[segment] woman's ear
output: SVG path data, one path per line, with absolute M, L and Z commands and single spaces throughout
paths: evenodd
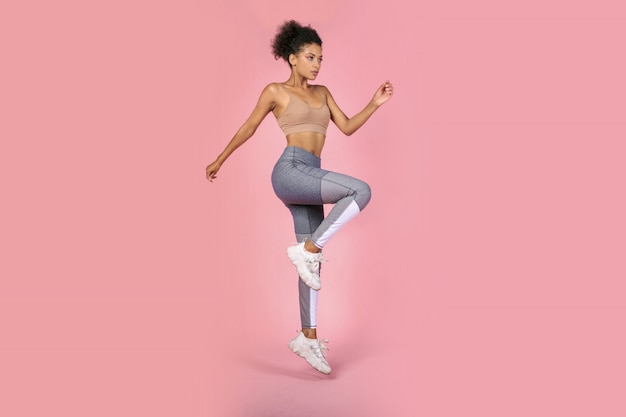
M 292 67 L 293 66 L 296 64 L 296 58 L 294 54 L 290 54 L 289 57 L 289 63 Z

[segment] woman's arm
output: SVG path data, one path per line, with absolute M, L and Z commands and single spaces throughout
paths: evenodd
M 206 176 L 208 180 L 212 182 L 221 166 L 228 157 L 239 147 L 252 137 L 260 124 L 269 112 L 273 110 L 276 104 L 275 99 L 278 90 L 275 84 L 270 84 L 264 88 L 254 109 L 249 117 L 239 129 L 226 147 L 213 163 L 207 166 L 206 171 Z
M 361 127 L 380 106 L 390 99 L 393 93 L 393 86 L 388 80 L 379 87 L 371 100 L 362 111 L 350 118 L 349 118 L 343 113 L 334 100 L 328 89 L 324 87 L 327 97 L 327 101 L 331 114 L 331 118 L 338 128 L 345 134 L 349 136 Z

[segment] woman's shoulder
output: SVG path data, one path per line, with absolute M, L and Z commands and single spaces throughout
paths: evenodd
M 329 90 L 326 86 L 322 85 L 313 85 L 310 87 L 314 87 L 316 92 L 318 92 L 323 95 L 326 96 L 330 94 Z
M 326 92 L 328 91 L 328 88 L 326 86 L 319 84 L 314 84 L 316 85 L 311 85 L 311 87 L 314 87 L 317 91 Z
M 267 91 L 273 93 L 279 93 L 284 91 L 284 87 L 282 83 L 278 82 L 271 82 L 265 86 L 263 91 Z
M 276 99 L 284 96 L 286 93 L 282 83 L 277 82 L 273 82 L 268 84 L 264 87 L 264 88 L 261 94 L 263 96 L 268 96 L 272 98 L 272 99 Z

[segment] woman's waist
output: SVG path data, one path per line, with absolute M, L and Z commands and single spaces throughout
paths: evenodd
M 309 150 L 299 146 L 292 145 L 288 145 L 284 150 L 277 162 L 276 166 L 281 165 L 287 167 L 302 164 L 319 168 L 321 165 L 321 158 Z
M 286 136 L 288 146 L 292 146 L 300 148 L 314 155 L 319 158 L 323 149 L 325 142 L 325 136 L 319 133 L 311 132 L 302 132 L 304 133 L 291 134 Z

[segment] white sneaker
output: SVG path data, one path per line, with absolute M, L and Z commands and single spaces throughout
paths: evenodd
M 319 273 L 319 264 L 323 261 L 321 252 L 317 253 L 312 253 L 305 250 L 303 241 L 300 244 L 294 245 L 287 248 L 287 253 L 290 260 L 296 267 L 300 277 L 306 285 L 315 290 L 321 289 L 321 283 Z
M 328 350 L 327 346 L 321 342 L 328 343 L 328 340 L 321 341 L 317 339 L 310 339 L 305 337 L 303 333 L 300 330 L 298 336 L 290 341 L 288 345 L 291 350 L 299 356 L 305 359 L 313 368 L 322 373 L 327 374 L 331 374 L 331 368 L 325 358 L 325 351 Z

